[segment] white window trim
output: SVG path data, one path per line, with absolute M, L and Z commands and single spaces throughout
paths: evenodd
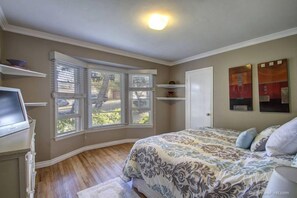
M 73 62 L 66 63 L 65 61 L 62 63 L 58 60 L 54 60 L 53 63 L 53 74 L 54 81 L 53 79 L 54 91 L 52 95 L 54 99 L 55 116 L 54 123 L 55 124 L 54 128 L 55 134 L 55 138 L 63 137 L 65 136 L 69 136 L 82 132 L 84 129 L 84 98 L 84 94 L 80 93 L 61 93 L 57 92 L 57 80 L 56 82 L 57 77 L 56 66 L 60 64 L 62 64 L 62 65 L 79 69 L 79 74 L 77 75 L 84 75 L 83 67 L 77 66 L 79 65 L 74 65 Z M 58 98 L 62 98 L 64 97 L 68 99 L 75 99 L 79 100 L 79 106 L 78 113 L 73 114 L 69 115 L 61 116 L 58 115 L 58 107 L 57 100 Z M 59 134 L 57 128 L 57 124 L 59 119 L 65 119 L 68 118 L 80 118 L 76 123 L 76 130 L 70 131 L 63 133 Z M 82 91 L 84 86 L 83 78 L 82 77 L 80 84 L 79 90 Z M 72 61 L 71 57 L 68 61 Z
M 153 104 L 154 98 L 154 78 L 153 73 L 146 73 L 147 70 L 138 70 L 138 73 L 137 70 L 133 70 L 130 74 L 142 74 L 151 75 L 151 87 L 141 87 L 143 88 L 137 87 L 130 87 L 130 77 L 128 77 L 129 82 L 128 83 L 128 91 L 127 89 L 128 95 L 129 100 L 130 98 L 130 92 L 135 91 L 147 91 L 151 92 L 150 107 L 150 123 L 148 124 L 142 124 L 132 123 L 133 120 L 132 115 L 132 108 L 133 110 L 130 100 L 128 105 L 129 111 L 129 121 L 128 125 L 132 127 L 133 128 L 153 128 L 154 122 L 154 106 L 153 108 L 154 102 Z

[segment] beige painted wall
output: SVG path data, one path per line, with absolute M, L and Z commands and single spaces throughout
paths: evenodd
M 3 52 L 3 31 L 1 27 L 0 28 L 0 62 L 2 62 Z M 2 75 L 0 72 L 0 85 L 1 87 L 2 79 Z
M 37 119 L 36 134 L 36 139 L 37 161 L 48 160 L 86 145 L 90 145 L 105 142 L 129 138 L 140 138 L 169 131 L 169 105 L 166 103 L 155 101 L 156 109 L 155 124 L 155 128 L 147 129 L 124 129 L 101 131 L 73 137 L 57 141 L 53 140 L 54 134 L 54 127 L 53 123 L 54 117 L 54 104 L 51 95 L 51 63 L 48 58 L 49 52 L 54 50 L 72 56 L 76 56 L 93 59 L 140 67 L 140 68 L 155 69 L 159 70 L 156 79 L 156 83 L 166 83 L 169 79 L 169 67 L 145 61 L 135 59 L 103 52 L 84 48 L 62 43 L 41 39 L 23 35 L 8 32 L 4 32 L 4 59 L 9 58 L 13 58 L 27 60 L 27 68 L 48 74 L 47 78 L 38 78 L 18 77 L 6 76 L 2 79 L 4 86 L 21 88 L 25 101 L 35 102 L 42 101 L 50 103 L 45 107 L 28 108 L 28 113 L 32 118 Z M 157 95 L 162 90 L 157 90 Z
M 1 27 L 0 28 L 0 60 L 2 60 L 3 54 L 3 31 Z
M 288 37 L 236 50 L 189 62 L 170 68 L 170 79 L 179 81 L 184 84 L 185 80 L 185 72 L 205 67 L 213 66 L 214 72 L 214 126 L 217 127 L 229 128 L 241 130 L 246 129 L 251 127 L 255 127 L 259 130 L 274 124 L 281 124 L 292 118 L 297 116 L 297 35 Z M 257 64 L 263 62 L 280 59 L 287 58 L 289 63 L 289 77 L 290 91 L 291 113 L 263 113 L 259 112 L 259 103 L 257 73 Z M 229 110 L 228 68 L 248 64 L 253 64 L 253 104 L 254 110 L 250 112 L 238 112 Z M 171 131 L 177 131 L 185 128 L 185 102 L 178 102 L 172 104 L 170 107 L 170 121 Z

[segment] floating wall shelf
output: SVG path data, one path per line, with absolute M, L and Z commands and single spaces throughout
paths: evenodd
M 181 100 L 185 100 L 185 98 L 181 97 L 157 97 L 157 100 L 170 100 L 174 101 Z
M 173 90 L 169 90 L 172 89 L 181 88 L 185 88 L 185 84 L 157 84 L 157 87 L 162 88 L 168 89 L 168 93 L 171 92 L 173 92 L 173 95 L 175 95 Z M 159 100 L 175 101 L 181 100 L 185 100 L 185 97 L 156 97 L 158 101 Z
M 157 84 L 157 87 L 164 88 L 184 88 L 185 86 L 185 84 Z
M 35 102 L 33 103 L 25 103 L 25 106 L 28 107 L 43 107 L 47 106 L 47 102 Z
M 39 77 L 43 78 L 46 77 L 46 74 L 30 70 L 20 68 L 6 65 L 0 64 L 0 73 L 7 75 L 25 76 L 32 77 Z

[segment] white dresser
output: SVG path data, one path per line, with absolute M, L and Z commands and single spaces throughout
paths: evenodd
M 33 198 L 34 196 L 35 178 L 36 174 L 35 167 L 35 131 L 35 120 L 30 125 L 30 129 L 25 130 L 0 138 L 0 197 L 6 198 Z

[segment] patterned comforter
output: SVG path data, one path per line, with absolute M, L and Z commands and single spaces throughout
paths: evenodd
M 125 177 L 143 179 L 151 189 L 157 191 L 167 198 L 180 197 L 223 197 L 227 198 L 248 197 L 262 197 L 273 169 L 277 166 L 282 165 L 290 166 L 293 156 L 288 155 L 284 156 L 272 157 L 265 156 L 265 152 L 252 152 L 248 150 L 235 147 L 236 139 L 240 132 L 236 131 L 210 128 L 202 128 L 197 130 L 187 130 L 150 137 L 137 141 L 133 147 L 126 161 L 123 171 Z

